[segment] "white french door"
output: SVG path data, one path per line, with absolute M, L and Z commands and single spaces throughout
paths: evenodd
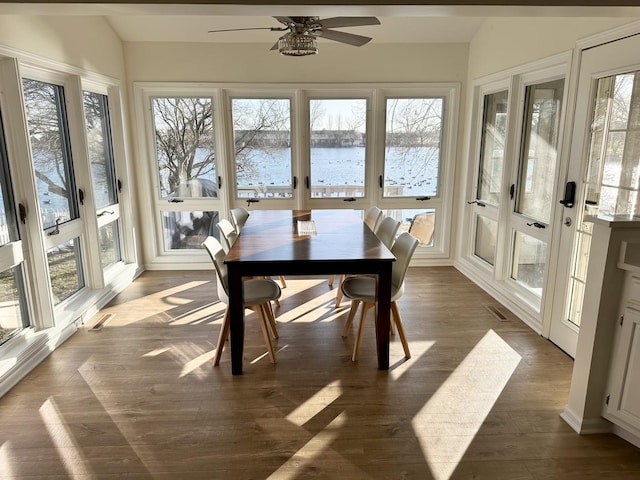
M 567 181 L 576 183 L 576 197 L 573 207 L 565 203 L 558 261 L 557 277 L 549 339 L 573 357 L 575 352 L 579 330 L 591 237 L 591 224 L 583 222 L 584 215 L 606 214 L 635 215 L 639 211 L 638 200 L 640 165 L 640 38 L 639 34 L 582 51 Z

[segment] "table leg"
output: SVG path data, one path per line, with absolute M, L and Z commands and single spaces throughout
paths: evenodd
M 241 375 L 243 371 L 244 324 L 243 287 L 242 276 L 230 265 L 228 265 L 229 308 L 230 318 L 230 339 L 231 359 L 232 375 Z
M 389 364 L 390 314 L 390 300 L 391 286 L 392 266 L 391 262 L 385 262 L 378 273 L 376 297 L 377 295 L 376 328 L 376 338 L 377 344 L 378 366 L 378 370 L 389 370 Z

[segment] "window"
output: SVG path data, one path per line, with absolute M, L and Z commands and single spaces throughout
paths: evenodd
M 217 235 L 218 211 L 206 207 L 212 206 L 209 200 L 218 198 L 217 170 L 214 131 L 213 102 L 211 97 L 176 97 L 157 97 L 150 99 L 153 117 L 157 185 L 156 194 L 156 205 L 163 242 L 162 249 L 166 251 L 177 250 L 202 249 L 201 245 L 208 235 Z
M 384 197 L 403 197 L 434 196 L 438 195 L 438 187 L 442 141 L 444 105 L 444 98 L 386 98 L 386 120 L 384 162 Z
M 120 219 L 117 182 L 114 158 L 112 133 L 109 113 L 108 96 L 101 94 L 84 90 L 83 97 L 88 152 L 94 199 L 99 231 L 100 258 L 103 269 L 115 264 L 122 260 L 122 255 L 120 247 Z
M 458 89 L 454 84 L 420 85 L 314 85 L 309 89 L 292 86 L 175 84 L 169 85 L 138 84 L 135 89 L 139 118 L 145 122 L 149 139 L 142 147 L 141 156 L 153 157 L 146 187 L 151 201 L 155 203 L 156 213 L 142 218 L 161 241 L 149 246 L 155 258 L 148 260 L 162 264 L 177 261 L 199 263 L 208 260 L 195 251 L 207 235 L 219 235 L 215 227 L 219 211 L 225 218 L 229 209 L 242 206 L 252 209 L 313 209 L 342 208 L 363 211 L 375 204 L 402 222 L 402 229 L 420 236 L 421 253 L 417 256 L 444 258 L 449 256 L 450 223 L 453 189 L 458 99 Z M 175 151 L 182 150 L 183 139 L 179 136 L 181 123 L 206 131 L 189 151 L 200 150 L 202 158 L 208 155 L 211 191 L 208 198 L 178 194 L 176 185 L 196 177 L 188 161 L 179 169 Z M 189 116 L 183 115 L 186 105 L 192 105 Z M 152 115 L 146 113 L 149 104 Z M 159 135 L 171 141 L 160 140 Z
M 363 197 L 365 193 L 367 105 L 367 99 L 313 99 L 309 100 L 310 160 L 311 198 Z
M 29 326 L 29 320 L 24 289 L 22 261 L 16 212 L 11 185 L 2 119 L 0 115 L 0 249 L 10 254 L 0 256 L 0 344 L 4 343 L 23 329 Z
M 291 129 L 290 101 L 288 99 L 258 98 L 232 98 L 232 111 L 236 190 L 236 198 L 289 198 L 293 196 L 292 173 Z
M 80 239 L 81 225 L 79 221 L 78 194 L 75 181 L 67 117 L 64 86 L 34 79 L 24 78 L 23 83 L 24 98 L 32 155 L 32 162 L 37 182 L 38 200 L 46 242 L 48 266 L 54 305 L 58 304 L 70 297 L 85 286 Z

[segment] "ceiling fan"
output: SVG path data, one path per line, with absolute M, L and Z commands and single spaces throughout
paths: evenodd
M 271 50 L 279 50 L 280 54 L 291 56 L 304 56 L 318 53 L 316 37 L 322 38 L 359 47 L 369 42 L 372 38 L 334 30 L 334 28 L 358 26 L 379 25 L 380 21 L 375 17 L 333 17 L 324 19 L 314 16 L 273 16 L 283 26 L 273 27 L 238 28 L 231 29 L 212 30 L 208 33 L 248 30 L 288 31 L 274 44 Z

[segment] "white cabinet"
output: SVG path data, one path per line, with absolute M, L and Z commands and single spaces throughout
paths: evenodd
M 640 438 L 640 273 L 628 271 L 626 273 L 621 302 L 621 313 L 614 339 L 609 372 L 608 386 L 603 415 L 607 419 L 635 436 Z

